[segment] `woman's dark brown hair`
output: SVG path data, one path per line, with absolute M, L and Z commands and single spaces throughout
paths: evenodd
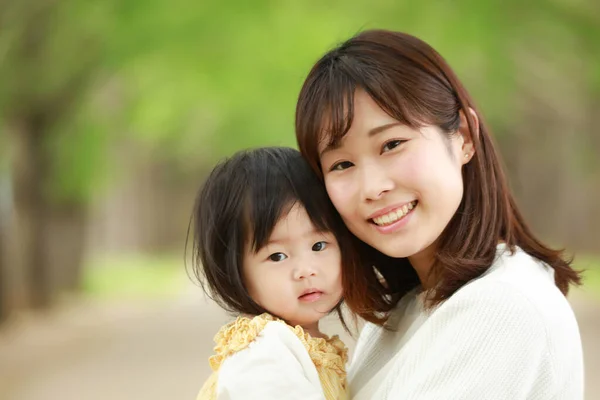
M 436 289 L 429 297 L 431 306 L 441 303 L 468 282 L 484 273 L 491 265 L 495 257 L 498 243 L 503 241 L 513 250 L 516 245 L 554 269 L 556 286 L 566 295 L 570 284 L 580 284 L 580 273 L 572 269 L 562 250 L 550 249 L 535 237 L 525 222 L 511 193 L 488 127 L 467 91 L 444 59 L 426 43 L 408 34 L 381 30 L 373 30 L 360 33 L 323 56 L 311 70 L 301 90 L 296 111 L 296 132 L 299 149 L 315 171 L 322 177 L 318 149 L 322 140 L 327 145 L 337 145 L 348 131 L 353 121 L 354 95 L 357 89 L 362 89 L 388 114 L 402 123 L 417 129 L 426 124 L 437 125 L 448 136 L 456 133 L 460 123 L 460 110 L 466 116 L 475 151 L 474 158 L 463 167 L 464 196 L 457 211 L 441 235 L 432 271 L 438 279 Z M 349 307 L 367 320 L 378 321 L 381 312 L 389 311 L 397 300 L 420 283 L 407 259 L 391 259 L 362 244 L 360 250 L 366 262 L 371 262 L 382 274 L 395 295 L 382 303 L 377 296 L 381 294 L 380 288 L 371 293 L 355 290 L 354 283 L 346 287 L 345 300 Z M 469 109 L 474 110 L 479 117 L 479 126 L 470 114 Z M 373 279 L 368 272 L 368 282 Z

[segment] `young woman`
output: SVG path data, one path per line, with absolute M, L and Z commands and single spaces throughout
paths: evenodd
M 368 283 L 368 292 L 346 285 L 343 297 L 352 310 L 371 322 L 361 332 L 349 374 L 352 399 L 583 399 L 583 368 L 581 343 L 577 323 L 565 296 L 570 285 L 580 283 L 580 277 L 560 251 L 547 247 L 529 230 L 512 196 L 488 128 L 468 92 L 442 57 L 425 42 L 404 33 L 377 30 L 363 32 L 323 56 L 310 71 L 299 96 L 296 118 L 296 133 L 300 151 L 323 179 L 330 198 L 351 232 L 363 242 L 361 250 L 366 263 L 361 280 Z

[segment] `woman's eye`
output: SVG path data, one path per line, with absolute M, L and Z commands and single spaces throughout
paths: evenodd
M 330 170 L 333 171 L 335 170 L 340 171 L 351 167 L 352 165 L 352 163 L 348 161 L 343 161 L 333 165 Z
M 383 152 L 389 151 L 397 147 L 407 140 L 391 140 L 383 145 L 382 149 L 382 153 Z
M 316 252 L 322 251 L 326 248 L 327 244 L 327 242 L 323 241 L 319 241 L 312 246 L 312 250 Z
M 279 252 L 275 253 L 274 253 L 269 256 L 269 260 L 275 262 L 279 262 L 284 260 L 288 257 L 283 253 Z

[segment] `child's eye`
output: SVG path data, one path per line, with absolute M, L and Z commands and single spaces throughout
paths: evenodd
M 333 165 L 330 169 L 330 171 L 334 171 L 335 170 L 339 171 L 344 170 L 351 167 L 353 165 L 351 162 L 347 161 L 343 161 Z
M 284 260 L 288 257 L 283 253 L 279 252 L 271 254 L 269 257 L 268 257 L 270 261 L 277 262 L 279 262 Z
M 382 148 L 382 152 L 386 152 L 391 150 L 397 147 L 403 143 L 407 141 L 405 140 L 392 140 L 385 143 Z
M 312 250 L 316 252 L 322 251 L 326 248 L 327 244 L 327 242 L 323 241 L 319 241 L 312 246 Z

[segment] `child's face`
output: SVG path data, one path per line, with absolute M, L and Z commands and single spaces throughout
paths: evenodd
M 252 299 L 265 309 L 282 318 L 292 325 L 309 325 L 318 321 L 337 305 L 342 296 L 341 267 L 341 256 L 338 244 L 333 234 L 317 232 L 303 207 L 295 205 L 288 214 L 280 219 L 274 229 L 268 243 L 255 254 L 252 250 L 251 246 L 247 245 L 243 265 L 245 281 Z

